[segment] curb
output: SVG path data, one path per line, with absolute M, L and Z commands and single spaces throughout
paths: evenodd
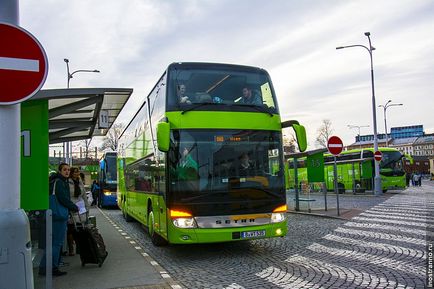
M 142 287 L 138 286 L 132 288 L 163 288 L 180 289 L 184 288 L 175 281 L 161 265 L 157 262 L 138 244 L 134 241 L 132 237 L 131 237 L 120 228 L 117 223 L 116 223 L 98 207 L 97 208 L 100 212 L 109 222 L 124 239 L 139 252 L 141 256 L 157 270 L 167 285 L 147 285 Z

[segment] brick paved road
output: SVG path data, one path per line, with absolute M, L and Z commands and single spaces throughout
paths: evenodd
M 184 246 L 170 246 L 159 248 L 153 246 L 143 229 L 138 223 L 126 223 L 118 210 L 104 211 L 131 236 L 176 280 L 186 288 L 289 288 L 293 289 L 302 288 L 424 288 L 425 281 L 426 243 L 425 239 L 427 230 L 434 231 L 434 186 L 432 182 L 426 182 L 422 187 L 412 188 L 386 199 L 349 221 L 304 215 L 289 214 L 289 234 L 284 238 L 232 243 Z

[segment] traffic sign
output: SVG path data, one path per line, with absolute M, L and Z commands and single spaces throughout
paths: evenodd
M 380 161 L 382 160 L 382 153 L 380 151 L 376 151 L 374 154 L 374 159 L 379 162 Z
M 31 97 L 38 92 L 45 82 L 48 70 L 48 64 L 47 57 L 43 48 L 36 38 L 27 31 L 22 28 L 6 23 L 0 22 L 0 32 L 2 43 L 0 46 L 0 81 L 1 85 L 0 92 L 0 105 L 7 105 L 19 103 Z
M 343 148 L 343 144 L 342 140 L 338 137 L 337 136 L 333 136 L 329 138 L 327 145 L 328 150 L 331 154 L 336 155 L 340 154 L 342 152 Z

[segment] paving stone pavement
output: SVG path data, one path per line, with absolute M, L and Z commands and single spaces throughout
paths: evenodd
M 288 235 L 283 238 L 230 243 L 190 245 L 188 246 L 174 245 L 163 247 L 154 247 L 142 226 L 137 223 L 126 223 L 118 210 L 104 211 L 122 228 L 180 284 L 185 288 L 222 288 L 229 289 L 272 288 L 413 288 L 425 288 L 427 254 L 426 239 L 434 240 L 434 182 L 427 182 L 421 187 L 414 187 L 375 202 L 372 206 L 368 205 L 369 201 L 359 198 L 364 205 L 362 213 L 348 221 L 308 215 L 288 214 Z

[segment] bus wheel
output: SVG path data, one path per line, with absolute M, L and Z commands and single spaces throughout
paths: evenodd
M 387 189 L 383 189 L 382 192 L 385 193 L 387 192 Z
M 364 193 L 365 191 L 364 187 L 363 189 L 360 182 L 356 182 L 355 188 L 355 192 L 358 193 Z
M 344 184 L 340 183 L 338 183 L 338 193 L 341 194 L 345 193 L 345 188 Z
M 155 220 L 153 211 L 151 209 L 148 215 L 148 232 L 152 242 L 154 246 L 162 246 L 167 244 L 166 240 L 165 240 L 156 232 L 155 231 Z
M 135 220 L 127 213 L 125 209 L 123 209 L 122 212 L 124 218 L 126 222 L 131 222 Z

